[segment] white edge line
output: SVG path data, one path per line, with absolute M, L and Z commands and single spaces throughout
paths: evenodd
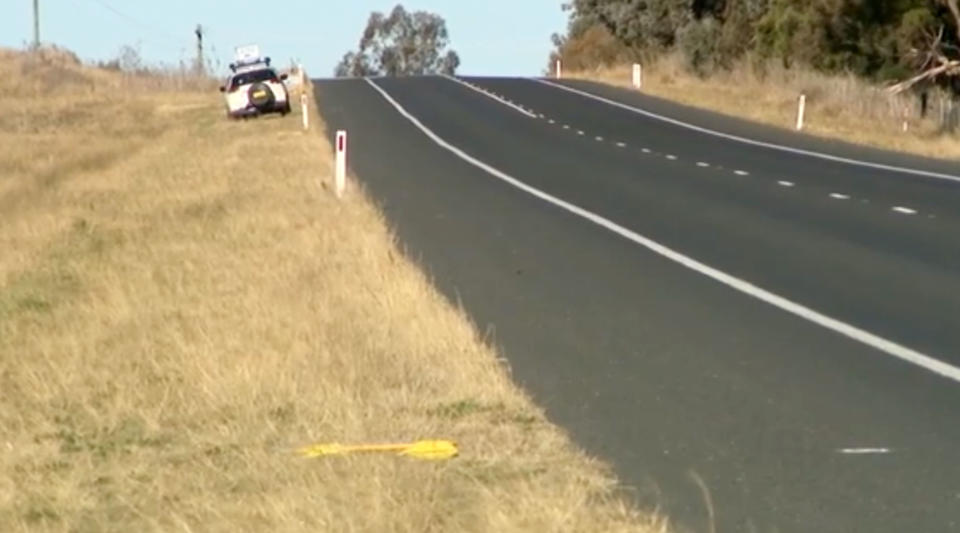
M 687 268 L 708 277 L 729 287 L 813 323 L 958 383 L 960 383 L 960 368 L 954 366 L 854 326 L 828 316 L 693 259 L 596 214 L 531 186 L 475 158 L 441 138 L 412 115 L 371 79 L 365 81 L 372 87 L 403 116 L 435 143 L 459 158 L 518 189 L 602 227 Z
M 759 141 L 698 126 L 638 108 L 584 91 L 538 78 L 531 78 L 532 81 L 550 86 L 614 106 L 654 119 L 710 135 L 751 145 L 832 161 L 876 169 L 960 182 L 960 176 L 882 164 L 848 158 L 766 142 Z
M 889 454 L 893 452 L 893 450 L 888 448 L 843 448 L 837 450 L 838 453 L 850 455 L 857 455 L 880 454 Z
M 518 112 L 530 118 L 538 119 L 537 115 L 528 111 L 522 107 L 493 94 L 490 93 L 474 85 L 449 75 L 441 75 L 441 77 L 453 82 L 457 83 L 493 100 L 513 109 Z

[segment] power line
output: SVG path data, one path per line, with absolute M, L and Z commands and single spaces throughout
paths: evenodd
M 185 51 L 189 41 L 185 38 L 181 38 L 174 35 L 149 24 L 143 22 L 108 3 L 102 0 L 87 0 L 82 4 L 77 0 L 67 0 L 72 4 L 82 9 L 88 9 L 93 4 L 134 25 L 153 34 L 154 36 L 162 38 L 162 43 L 156 42 L 152 39 L 138 39 L 146 43 L 160 46 L 181 52 Z
M 145 29 L 163 34 L 167 38 L 177 39 L 177 38 L 163 31 L 144 23 L 109 4 L 103 0 L 86 0 L 96 3 L 105 9 L 126 20 Z

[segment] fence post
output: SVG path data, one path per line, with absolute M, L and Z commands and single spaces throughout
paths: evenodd
M 633 65 L 633 86 L 637 89 L 641 89 L 643 84 L 643 78 L 642 65 L 638 63 Z
M 806 94 L 801 94 L 799 98 L 796 129 L 799 131 L 803 130 L 805 118 L 806 98 Z
M 335 189 L 337 197 L 342 199 L 346 186 L 347 147 L 347 131 L 339 130 L 336 135 Z

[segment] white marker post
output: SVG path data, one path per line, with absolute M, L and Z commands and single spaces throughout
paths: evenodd
M 301 101 L 301 108 L 302 120 L 303 128 L 305 131 L 309 129 L 309 116 L 307 100 L 307 96 L 305 92 L 301 91 L 300 99 Z
M 562 62 L 559 58 L 556 62 L 556 67 L 555 71 L 556 79 L 562 79 Z
M 306 90 L 306 75 L 302 64 L 298 64 L 299 86 L 300 91 L 301 109 L 303 129 L 305 130 L 309 130 L 309 115 L 308 102 Z
M 642 65 L 638 64 L 633 64 L 633 87 L 637 89 L 641 89 L 643 82 Z
M 804 126 L 805 115 L 806 101 L 806 95 L 801 93 L 799 100 L 796 129 L 799 131 L 803 130 Z
M 336 151 L 335 188 L 337 197 L 342 199 L 346 186 L 347 149 L 347 131 L 339 130 L 336 134 Z

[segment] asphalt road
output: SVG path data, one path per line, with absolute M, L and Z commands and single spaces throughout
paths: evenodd
M 658 506 L 673 518 L 679 531 L 710 531 L 710 510 L 718 532 L 960 532 L 960 382 L 800 317 L 722 283 L 501 179 L 505 175 L 741 280 L 835 320 L 956 368 L 960 365 L 960 182 L 880 168 L 875 165 L 909 167 L 929 173 L 960 174 L 960 166 L 816 140 L 679 106 L 630 92 L 571 81 L 567 86 L 723 133 L 870 163 L 864 166 L 746 143 L 660 120 L 531 80 L 467 79 L 527 110 L 523 112 L 448 78 L 376 79 L 374 83 L 442 141 L 501 173 L 500 178 L 441 147 L 365 80 L 317 81 L 319 106 L 330 130 L 348 129 L 351 142 L 351 169 L 383 208 L 411 257 L 422 263 L 443 293 L 467 310 L 481 329 L 490 333 L 511 363 L 515 379 L 589 452 L 609 461 L 643 506 Z

